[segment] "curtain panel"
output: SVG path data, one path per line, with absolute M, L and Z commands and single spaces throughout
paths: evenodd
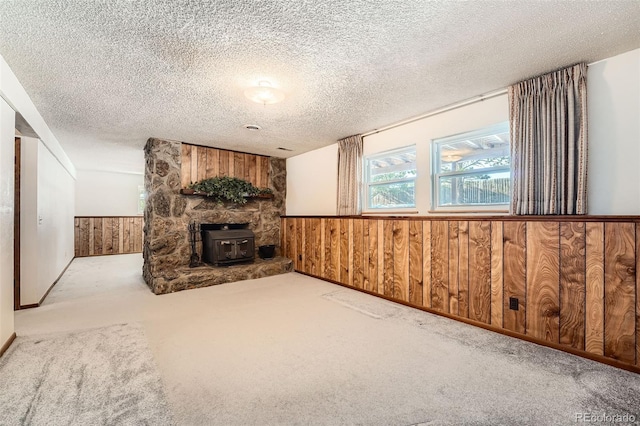
M 361 204 L 360 199 L 361 195 L 362 166 L 363 144 L 361 135 L 353 135 L 338 141 L 338 188 L 337 215 L 357 215 L 361 214 Z
M 587 172 L 587 132 L 586 63 L 573 66 L 509 86 L 511 156 L 512 160 L 512 175 L 511 214 L 520 215 L 587 214 L 586 190 Z

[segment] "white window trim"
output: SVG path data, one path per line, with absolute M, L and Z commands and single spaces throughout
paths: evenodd
M 412 150 L 417 154 L 417 149 L 416 144 L 412 144 L 400 148 L 396 148 L 364 156 L 363 159 L 363 180 L 362 199 L 363 203 L 362 214 L 417 214 L 417 190 L 414 195 L 414 205 L 412 206 L 403 208 L 399 207 L 369 207 L 369 183 L 370 179 L 368 162 L 380 158 L 384 158 L 399 153 Z M 418 170 L 416 160 L 416 177 L 376 183 L 377 185 L 401 182 L 414 182 L 414 188 L 416 188 Z
M 484 212 L 505 213 L 509 213 L 509 202 L 505 203 L 492 203 L 468 205 L 439 205 L 439 187 L 438 182 L 441 177 L 460 176 L 467 176 L 475 174 L 484 174 L 488 172 L 511 172 L 511 166 L 503 166 L 481 169 L 476 172 L 453 172 L 437 173 L 440 168 L 440 159 L 439 146 L 445 144 L 460 140 L 463 136 L 471 139 L 497 133 L 502 133 L 509 130 L 509 122 L 502 122 L 500 123 L 472 131 L 460 133 L 441 138 L 432 139 L 430 148 L 431 164 L 431 206 L 430 213 L 442 213 L 446 212 L 465 213 L 476 212 L 480 213 Z

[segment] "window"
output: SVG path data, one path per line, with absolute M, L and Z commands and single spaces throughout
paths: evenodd
M 471 207 L 493 205 L 504 205 L 509 203 L 510 195 L 510 168 L 509 135 L 508 123 L 503 123 L 485 129 L 433 140 L 432 145 L 433 176 L 432 183 L 433 204 L 435 208 L 450 207 Z
M 416 152 L 415 145 L 409 147 L 368 156 L 364 158 L 365 210 L 409 208 L 415 207 Z
M 140 215 L 144 214 L 145 207 L 146 203 L 146 193 L 144 187 L 145 186 L 138 186 L 138 204 L 137 202 L 138 208 L 138 214 Z

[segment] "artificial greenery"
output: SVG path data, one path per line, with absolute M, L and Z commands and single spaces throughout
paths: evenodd
M 189 185 L 190 188 L 199 193 L 203 193 L 210 197 L 214 198 L 218 203 L 227 202 L 231 202 L 240 204 L 244 204 L 248 201 L 246 197 L 273 193 L 270 188 L 257 188 L 249 182 L 235 177 L 223 176 L 225 177 L 216 177 L 205 179 Z

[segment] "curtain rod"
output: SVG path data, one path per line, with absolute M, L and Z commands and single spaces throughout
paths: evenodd
M 462 107 L 503 95 L 507 93 L 507 88 L 492 92 L 471 98 L 464 101 L 458 102 L 430 112 L 414 117 L 392 124 L 362 134 L 362 138 L 385 131 L 429 117 L 444 113 Z
M 407 124 L 426 118 L 447 112 L 462 107 L 503 95 L 507 93 L 508 89 L 504 88 L 493 92 L 473 97 L 463 101 L 454 103 L 439 109 L 417 116 L 376 129 L 366 132 L 361 135 L 363 137 L 369 136 Z M 598 60 L 587 64 L 588 67 L 606 60 L 609 58 L 604 59 Z

